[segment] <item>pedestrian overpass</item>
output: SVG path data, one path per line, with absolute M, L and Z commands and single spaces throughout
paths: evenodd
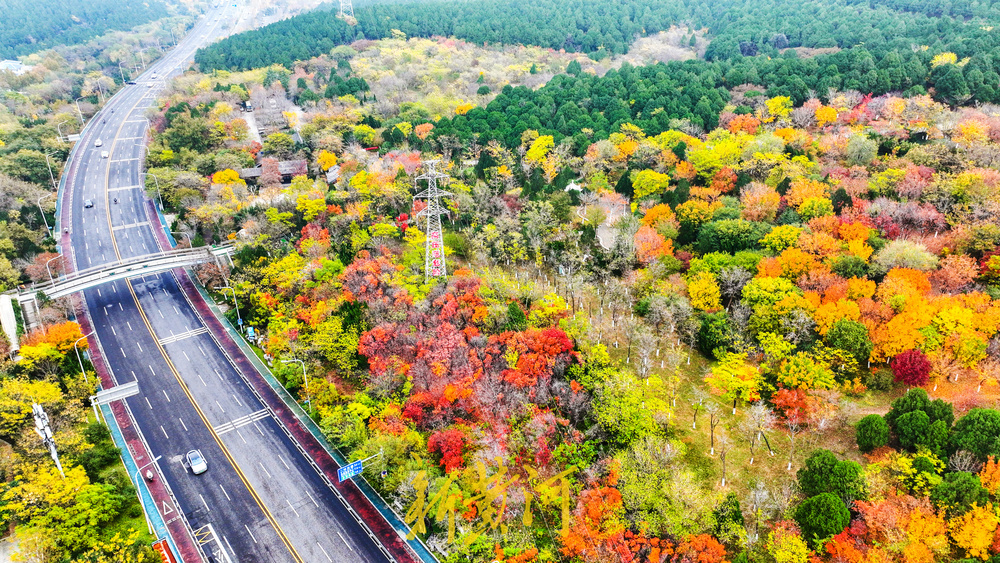
M 21 306 L 25 322 L 29 328 L 38 322 L 33 313 L 37 313 L 37 297 L 40 292 L 47 298 L 53 300 L 108 283 L 135 277 L 156 274 L 179 268 L 220 260 L 224 258 L 230 261 L 235 248 L 232 244 L 226 245 L 177 249 L 131 258 L 70 273 L 48 282 L 35 284 L 29 287 L 23 287 L 16 293 L 16 299 Z M 0 300 L 0 308 L 9 303 L 11 296 L 5 295 L 6 299 Z M 13 309 L 9 315 L 0 315 L 0 322 L 8 316 L 13 320 Z M 4 322 L 4 330 L 8 323 Z

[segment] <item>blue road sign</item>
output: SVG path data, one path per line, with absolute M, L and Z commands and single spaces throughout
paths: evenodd
M 362 461 L 358 460 L 351 463 L 338 469 L 338 481 L 343 482 L 362 473 L 363 469 Z

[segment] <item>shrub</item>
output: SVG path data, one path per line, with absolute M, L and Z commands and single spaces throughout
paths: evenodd
M 850 521 L 850 514 L 844 502 L 833 493 L 823 493 L 807 499 L 795 510 L 795 519 L 801 529 L 803 538 L 807 539 L 813 547 L 817 547 L 821 542 L 843 531 Z
M 897 355 L 891 362 L 891 366 L 895 380 L 910 386 L 923 386 L 927 381 L 932 368 L 930 362 L 924 353 L 918 350 L 907 350 Z
M 865 375 L 863 383 L 865 384 L 868 389 L 876 391 L 887 391 L 892 388 L 894 378 L 890 370 L 880 368 L 880 369 L 871 370 Z
M 856 441 L 859 448 L 862 452 L 867 453 L 873 450 L 888 444 L 890 433 L 890 428 L 882 416 L 875 414 L 865 416 L 856 424 Z

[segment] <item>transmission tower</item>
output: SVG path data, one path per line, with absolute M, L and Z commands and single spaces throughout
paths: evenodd
M 33 414 L 36 430 L 44 445 L 49 449 L 50 455 L 63 478 L 65 478 L 56 447 L 51 428 L 50 428 L 48 415 L 44 412 L 43 408 L 40 404 L 34 403 L 32 405 Z
M 447 273 L 441 223 L 441 215 L 449 212 L 441 205 L 440 197 L 454 195 L 438 188 L 438 180 L 450 177 L 434 168 L 439 161 L 435 160 L 424 161 L 427 171 L 415 180 L 427 180 L 427 189 L 417 194 L 414 199 L 427 199 L 427 207 L 420 211 L 414 219 L 422 216 L 426 217 L 425 274 L 425 282 L 433 278 L 445 277 Z
M 354 19 L 354 12 L 353 7 L 352 0 L 340 0 L 340 9 L 338 15 L 339 18 L 344 18 L 348 16 Z

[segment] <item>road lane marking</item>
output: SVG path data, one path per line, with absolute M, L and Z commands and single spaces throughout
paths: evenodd
M 333 560 L 323 547 L 317 541 L 317 546 L 320 548 L 323 553 L 327 558 L 329 562 L 332 562 Z M 351 548 L 352 550 L 353 552 L 353 548 Z M 339 536 L 339 531 L 338 534 Z
M 290 468 L 283 458 L 281 457 L 283 456 L 278 455 L 279 460 L 281 461 L 286 468 L 286 469 L 290 469 Z
M 215 374 L 218 376 L 221 381 L 224 381 L 224 379 L 220 372 L 216 369 L 214 369 Z
M 198 345 L 199 349 L 205 358 L 207 355 L 204 349 L 201 345 Z
M 225 412 L 225 411 L 221 404 L 220 404 L 218 400 L 215 401 L 217 405 L 224 414 Z
M 260 410 L 238 418 L 213 428 L 216 434 L 220 436 L 228 432 L 255 422 L 256 421 L 270 416 L 269 410 L 265 409 Z
M 171 400 L 165 389 L 161 390 L 168 402 L 171 402 Z
M 133 329 L 130 324 L 131 323 L 127 321 L 127 325 L 130 331 L 133 330 Z
M 206 386 L 207 388 L 207 384 L 203 378 L 200 374 L 197 374 L 198 377 L 201 382 L 202 382 L 203 386 Z
M 346 545 L 350 548 L 352 552 L 354 551 L 353 547 L 348 543 L 342 534 L 338 531 L 337 530 L 337 534 L 344 543 Z M 321 549 L 323 548 L 320 545 Z M 325 549 L 324 552 L 325 554 Z
M 242 435 L 239 430 L 236 430 L 237 435 L 238 435 L 245 444 L 247 443 L 245 438 Z
M 267 474 L 268 478 L 272 478 L 272 476 L 266 469 L 263 465 L 262 462 L 259 461 L 258 463 L 264 472 Z M 237 433 L 239 433 L 238 430 Z
M 123 356 L 127 358 L 127 356 L 124 351 L 122 347 L 120 347 L 120 350 Z
M 150 410 L 154 409 L 153 408 L 148 398 L 149 397 L 144 397 Z
M 299 513 L 297 512 L 291 502 L 286 498 L 286 502 L 287 502 L 290 508 L 297 517 L 300 517 Z
M 256 545 L 258 543 L 256 539 L 246 524 L 245 523 L 245 528 L 250 535 Z
M 188 428 L 186 426 L 186 425 L 183 420 L 179 417 L 178 419 L 186 432 L 188 431 Z
M 138 348 L 140 352 L 143 352 L 142 347 L 141 349 L 141 344 L 138 342 L 136 342 Z
M 319 505 L 317 502 L 308 491 L 306 491 L 307 497 L 308 495 L 310 499 L 316 507 L 319 507 Z
M 163 312 L 158 309 L 157 310 L 157 311 L 161 317 L 161 318 L 165 318 L 162 313 Z
M 208 332 L 208 328 L 204 326 L 198 329 L 190 330 L 175 335 L 171 330 L 171 336 L 160 339 L 159 342 L 162 345 L 171 344 L 190 337 L 206 333 Z
M 153 369 L 151 365 L 148 365 L 148 367 L 152 375 L 156 376 L 155 370 Z
M 264 435 L 264 434 L 262 430 L 256 422 L 255 421 L 254 426 L 263 437 Z
M 182 353 L 186 359 L 186 360 L 190 361 L 190 359 L 188 355 L 185 353 L 187 352 L 182 350 Z
M 235 399 L 239 406 L 243 406 L 242 402 L 239 399 L 234 393 L 233 395 L 234 399 Z
M 206 509 L 206 512 L 210 512 L 210 508 L 209 506 L 202 495 L 200 493 L 199 496 L 204 505 Z
M 117 336 L 117 333 L 115 329 L 114 325 L 111 325 L 111 328 L 114 335 Z
M 161 430 L 166 438 L 169 440 L 169 436 L 166 432 L 162 425 L 160 425 Z
M 232 500 L 224 488 L 222 484 L 219 484 L 220 488 L 226 497 L 230 502 Z
M 97 290 L 99 297 L 103 297 L 102 296 L 100 288 L 97 288 Z

